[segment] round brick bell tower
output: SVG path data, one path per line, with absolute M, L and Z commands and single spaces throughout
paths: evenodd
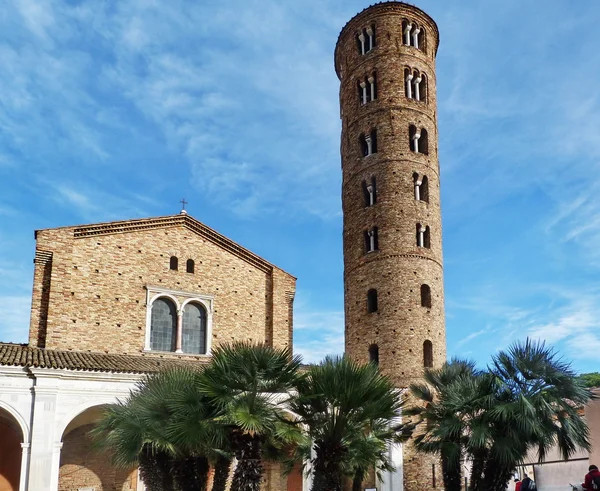
M 335 68 L 340 81 L 340 96 L 342 127 L 341 146 L 343 181 L 342 187 L 345 302 L 345 351 L 359 362 L 373 361 L 401 388 L 421 379 L 424 367 L 440 367 L 446 358 L 443 281 L 442 240 L 437 135 L 435 58 L 439 41 L 437 25 L 425 12 L 411 5 L 399 2 L 383 2 L 367 8 L 351 19 L 341 31 L 335 50 Z M 401 452 L 402 468 L 382 489 L 420 490 L 427 486 L 442 487 L 441 472 L 437 460 L 419 455 L 407 443 Z

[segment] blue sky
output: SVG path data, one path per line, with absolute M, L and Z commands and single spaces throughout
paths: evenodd
M 180 198 L 187 197 L 191 215 L 298 277 L 295 311 L 295 347 L 309 362 L 343 350 L 343 313 L 338 84 L 333 68 L 333 49 L 342 25 L 368 4 L 353 0 L 265 0 L 198 1 L 12 0 L 0 14 L 0 340 L 22 342 L 27 338 L 34 246 L 33 229 L 178 213 Z M 548 340 L 580 371 L 600 370 L 600 148 L 600 29 L 600 4 L 596 0 L 527 2 L 512 0 L 423 0 L 417 4 L 437 21 L 442 36 L 437 63 L 448 355 L 469 356 L 484 364 L 494 352 L 527 335 Z

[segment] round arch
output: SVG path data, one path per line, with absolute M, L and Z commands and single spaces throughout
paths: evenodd
M 0 400 L 0 410 L 5 410 L 15 421 L 18 424 L 22 435 L 24 445 L 25 444 L 29 443 L 29 427 L 27 423 L 21 414 L 12 406 L 4 401 Z
M 150 311 L 153 304 L 156 300 L 157 300 L 161 298 L 167 298 L 173 302 L 178 312 L 180 311 L 182 307 L 176 297 L 168 293 L 157 293 L 149 300 L 148 305 Z
M 108 397 L 104 400 L 100 399 L 101 400 L 87 401 L 77 406 L 64 417 L 57 426 L 55 435 L 60 435 L 60 441 L 62 441 L 65 435 L 65 431 L 72 422 L 79 416 L 83 415 L 87 411 L 95 408 L 100 409 L 103 405 L 112 404 L 118 402 L 118 398 L 114 397 Z
M 201 305 L 205 310 L 207 314 L 211 312 L 212 302 L 206 300 L 201 298 L 192 297 L 185 300 L 181 305 L 181 311 L 183 311 L 184 310 L 186 305 L 192 303 L 196 303 Z

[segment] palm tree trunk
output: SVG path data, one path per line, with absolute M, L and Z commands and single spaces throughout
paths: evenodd
M 352 491 L 362 491 L 362 483 L 364 479 L 364 472 L 360 470 L 357 470 L 353 478 L 352 489 Z
M 342 474 L 340 464 L 343 451 L 331 449 L 318 444 L 315 447 L 316 457 L 314 463 L 314 469 L 312 491 L 342 491 Z
M 485 450 L 473 451 L 473 459 L 471 472 L 470 487 L 470 491 L 484 491 L 484 483 L 483 478 L 487 457 L 487 451 Z
M 484 474 L 483 488 L 487 491 L 505 491 L 507 485 L 512 475 L 512 469 L 517 466 L 510 466 L 511 468 L 499 464 L 491 459 L 488 459 Z
M 150 446 L 146 445 L 139 454 L 139 468 L 140 476 L 144 483 L 148 491 L 174 491 L 173 481 L 171 473 L 171 469 L 172 461 L 169 455 L 164 452 L 153 450 Z
M 231 491 L 260 491 L 260 487 L 263 470 L 261 455 L 262 445 L 261 437 L 257 435 L 252 435 L 245 433 L 237 432 L 232 435 L 232 446 L 237 462 L 232 482 Z
M 207 487 L 209 465 L 208 460 L 204 457 L 187 457 L 189 458 L 178 459 L 173 462 L 173 475 L 176 491 L 206 491 Z
M 441 456 L 442 474 L 445 491 L 461 491 L 462 485 L 461 478 L 462 474 L 461 471 L 460 458 L 451 459 L 442 449 Z
M 219 456 L 215 464 L 214 469 L 214 475 L 213 482 L 212 491 L 226 491 L 227 482 L 229 475 L 231 464 L 231 459 L 227 457 L 223 456 Z

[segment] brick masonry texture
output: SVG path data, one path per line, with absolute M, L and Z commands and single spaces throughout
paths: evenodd
M 423 344 L 427 339 L 433 343 L 433 366 L 439 366 L 446 360 L 443 278 L 442 239 L 437 141 L 435 56 L 439 40 L 437 26 L 429 16 L 417 8 L 400 2 L 385 2 L 367 8 L 348 22 L 341 32 L 335 51 L 335 67 L 340 80 L 340 96 L 342 127 L 341 146 L 343 180 L 342 197 L 344 219 L 345 349 L 349 355 L 361 362 L 370 361 L 369 347 L 377 344 L 379 351 L 379 367 L 401 388 L 421 380 L 424 366 Z M 416 454 L 410 443 L 404 446 L 404 484 L 407 491 L 432 487 L 434 471 L 440 477 L 438 462 L 433 459 Z M 427 76 L 426 101 L 418 101 L 405 97 L 404 68 L 416 69 Z M 424 50 L 403 45 L 402 22 L 406 20 L 425 29 Z M 428 155 L 410 150 L 409 125 L 427 129 L 428 135 Z M 358 82 L 376 72 L 377 99 L 362 105 L 359 97 Z M 363 56 L 357 45 L 357 35 L 368 26 L 375 26 L 376 47 Z M 377 132 L 377 153 L 362 157 L 359 140 L 361 134 L 369 134 L 374 127 Z M 429 202 L 415 200 L 414 173 L 427 176 L 429 184 Z M 362 183 L 371 181 L 372 176 L 376 182 L 376 202 L 374 206 L 365 206 Z M 417 247 L 416 230 L 418 223 L 430 227 L 431 248 Z M 364 232 L 374 227 L 378 228 L 378 251 L 366 253 Z M 378 310 L 369 314 L 367 307 L 367 293 L 370 288 L 378 291 Z M 421 307 L 421 284 L 431 287 L 432 308 Z
M 156 287 L 214 297 L 212 344 L 243 340 L 267 343 L 276 347 L 292 346 L 292 306 L 296 279 L 185 214 L 153 219 L 124 221 L 80 227 L 68 227 L 36 231 L 36 254 L 29 344 L 33 346 L 53 349 L 132 354 L 144 351 L 146 333 L 147 287 Z M 179 258 L 178 271 L 168 269 L 171 255 Z M 195 273 L 186 273 L 186 262 L 189 258 L 195 261 Z
M 100 453 L 93 446 L 89 433 L 93 429 L 93 425 L 89 424 L 75 429 L 64 437 L 60 463 L 58 491 L 71 491 L 83 488 L 92 488 L 98 491 L 135 491 L 137 487 L 137 471 L 130 469 L 117 469 L 111 465 L 110 456 Z

